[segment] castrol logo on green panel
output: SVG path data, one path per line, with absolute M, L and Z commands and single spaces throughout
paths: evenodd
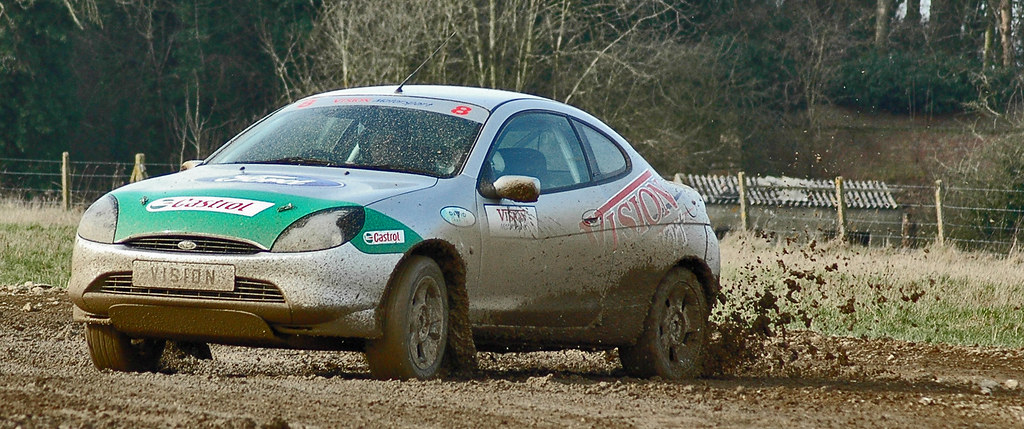
M 179 196 L 162 198 L 150 202 L 146 207 L 147 212 L 190 211 L 205 211 L 232 214 L 251 217 L 274 205 L 274 203 L 262 201 L 236 198 L 201 196 Z

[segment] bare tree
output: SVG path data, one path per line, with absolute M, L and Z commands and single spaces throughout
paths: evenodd
M 85 28 L 78 16 L 82 14 L 87 22 L 91 22 L 102 27 L 102 20 L 95 0 L 63 0 L 63 3 L 67 10 L 70 17 L 74 23 L 80 30 Z M 0 3 L 0 15 L 2 15 L 3 5 Z
M 788 12 L 799 19 L 783 38 L 784 42 L 783 53 L 793 61 L 795 74 L 791 84 L 798 88 L 802 103 L 806 105 L 806 113 L 808 121 L 813 128 L 818 122 L 816 106 L 827 102 L 826 88 L 833 76 L 837 75 L 842 63 L 845 48 L 859 43 L 851 37 L 848 30 L 850 23 L 834 17 L 843 13 L 839 5 L 828 3 L 820 6 L 808 3 L 792 6 L 798 9 Z
M 889 27 L 891 16 L 890 10 L 892 9 L 893 0 L 877 0 L 875 18 L 875 27 L 874 44 L 877 49 L 884 49 L 888 40 Z
M 668 5 L 659 5 L 663 6 L 649 14 L 633 18 L 630 27 L 608 42 L 599 50 L 593 53 L 593 57 L 587 66 L 580 75 L 573 87 L 565 97 L 563 101 L 568 103 L 577 92 L 587 76 L 594 70 L 594 66 L 601 60 L 608 56 L 611 49 L 640 28 L 646 21 L 655 19 L 662 16 L 672 10 L 672 6 Z M 635 67 L 630 67 L 631 63 L 619 61 L 629 70 L 635 70 Z M 635 15 L 635 11 L 631 11 L 631 15 Z
M 196 159 L 201 158 L 204 152 L 202 147 L 203 137 L 207 128 L 209 120 L 208 116 L 202 114 L 201 93 L 201 87 L 197 73 L 193 73 L 192 80 L 186 84 L 184 90 L 185 94 L 183 111 L 176 111 L 172 113 L 172 122 L 179 144 L 179 164 L 186 161 L 186 149 L 192 148 L 188 159 Z
M 905 22 L 909 23 L 912 25 L 920 25 L 922 17 L 921 10 L 921 0 L 906 0 L 906 13 L 904 18 Z
M 400 82 L 421 61 L 451 33 L 454 6 L 443 1 L 399 2 L 379 2 L 371 0 L 327 1 L 322 4 L 312 31 L 307 35 L 298 29 L 285 35 L 286 40 L 274 40 L 271 28 L 276 22 L 258 22 L 261 43 L 274 64 L 274 70 L 284 90 L 284 96 L 291 99 L 314 92 L 343 87 Z
M 322 3 L 312 33 L 272 31 L 274 23 L 258 22 L 262 41 L 288 99 L 339 86 L 397 83 L 454 31 L 456 35 L 412 81 L 472 85 L 526 91 L 576 104 L 597 114 L 642 144 L 642 149 L 665 160 L 655 162 L 662 168 L 679 170 L 681 157 L 666 158 L 670 152 L 709 158 L 723 156 L 722 165 L 735 165 L 743 132 L 732 127 L 740 121 L 725 110 L 735 93 L 726 89 L 740 80 L 716 59 L 722 54 L 710 46 L 683 44 L 676 38 L 687 19 L 685 2 L 657 0 L 633 0 L 577 3 L 570 0 L 477 0 L 471 1 L 431 0 L 382 4 L 368 0 L 335 0 Z
M 457 35 L 418 79 L 541 92 L 551 97 L 570 98 L 579 90 L 591 62 L 604 58 L 611 52 L 609 48 L 641 33 L 659 33 L 669 38 L 674 31 L 667 25 L 655 29 L 650 22 L 674 12 L 676 5 L 658 0 L 631 0 L 618 3 L 592 3 L 576 4 L 568 0 L 479 0 L 468 2 L 445 0 L 381 3 L 369 0 L 324 1 L 311 35 L 290 40 L 272 40 L 271 23 L 259 23 L 261 37 L 285 91 L 292 96 L 329 86 L 349 86 L 399 81 L 454 31 Z M 558 77 L 566 64 L 573 64 L 571 81 Z
M 1002 62 L 1004 67 L 1008 68 L 1014 66 L 1014 50 L 1015 50 L 1012 30 L 1013 22 L 1012 4 L 1010 0 L 1000 0 L 998 8 L 998 15 L 999 29 L 1002 51 Z
M 459 30 L 459 43 L 452 49 L 456 52 L 465 52 L 467 57 L 473 59 L 473 70 L 469 82 L 482 86 L 524 90 L 531 82 L 539 55 L 538 47 L 545 21 L 550 19 L 555 2 L 542 0 L 513 0 L 502 2 L 487 0 L 486 4 L 477 4 L 482 2 L 470 2 L 460 16 L 452 16 L 452 25 Z

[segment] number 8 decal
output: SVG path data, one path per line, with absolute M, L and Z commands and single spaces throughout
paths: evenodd
M 456 107 L 451 110 L 452 113 L 458 115 L 466 115 L 470 113 L 472 109 L 471 107 L 461 105 Z

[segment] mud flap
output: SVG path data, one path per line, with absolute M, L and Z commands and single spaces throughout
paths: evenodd
M 473 337 L 471 325 L 468 316 L 469 299 L 464 287 L 453 287 L 449 289 L 450 317 L 448 346 L 451 358 L 450 367 L 453 376 L 470 376 L 477 370 L 478 364 L 476 357 L 476 349 Z

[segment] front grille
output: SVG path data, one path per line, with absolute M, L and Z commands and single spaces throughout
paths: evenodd
M 95 291 L 105 293 L 156 297 L 189 298 L 236 301 L 244 301 L 274 303 L 285 303 L 282 292 L 271 283 L 250 279 L 236 278 L 234 291 L 212 291 L 154 288 L 135 287 L 132 283 L 132 276 L 131 272 L 110 274 L 101 278 Z
M 248 243 L 225 239 L 205 237 L 175 236 L 156 236 L 132 239 L 123 243 L 127 246 L 138 249 L 174 252 L 220 254 L 253 254 L 263 251 L 258 246 Z M 183 249 L 178 244 L 184 241 L 189 241 L 195 244 L 195 248 Z

